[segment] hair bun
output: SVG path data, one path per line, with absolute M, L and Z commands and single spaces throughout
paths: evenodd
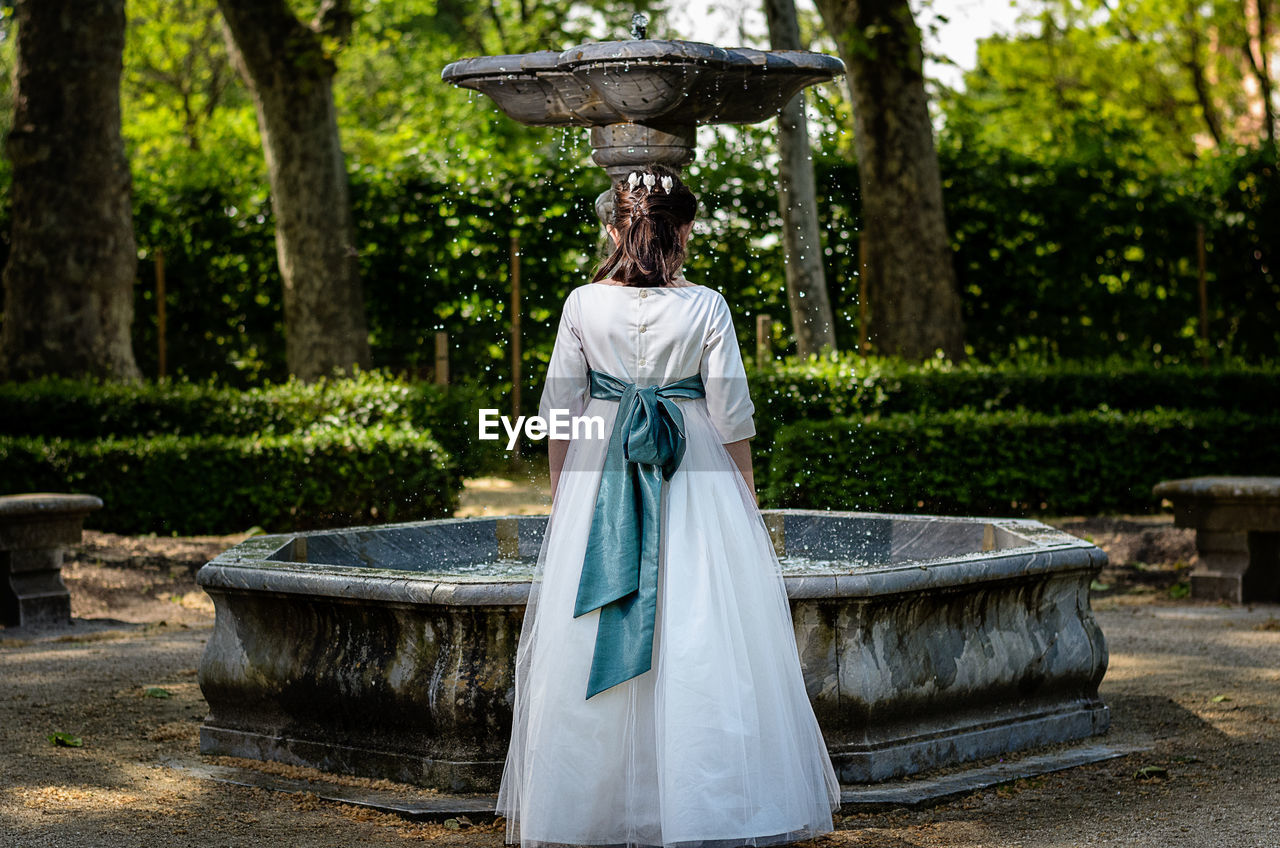
M 613 203 L 612 223 L 617 241 L 611 254 L 598 268 L 593 281 L 613 278 L 627 285 L 651 286 L 668 285 L 677 277 L 685 257 L 683 230 L 695 219 L 698 206 L 697 199 L 672 168 L 657 163 L 639 167 L 616 180 L 613 187 Z

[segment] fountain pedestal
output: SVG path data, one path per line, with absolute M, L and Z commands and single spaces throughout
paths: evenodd
M 1198 563 L 1190 578 L 1192 597 L 1236 602 L 1280 602 L 1280 477 L 1208 476 L 1160 482 L 1153 489 L 1154 496 L 1172 501 L 1176 526 L 1195 528 Z
M 66 626 L 71 623 L 70 595 L 61 577 L 64 548 L 80 543 L 84 519 L 91 512 L 102 508 L 103 502 L 95 496 L 57 493 L 37 493 L 0 496 L 0 615 L 5 625 L 37 628 Z

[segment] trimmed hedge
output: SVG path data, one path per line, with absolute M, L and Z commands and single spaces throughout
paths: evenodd
M 476 410 L 483 406 L 500 406 L 493 391 L 470 385 L 437 386 L 433 384 L 404 382 L 377 372 L 364 372 L 357 377 L 304 383 L 295 380 L 246 390 L 188 382 L 117 384 L 78 380 L 46 379 L 23 383 L 0 383 L 0 435 L 86 440 L 123 439 L 162 435 L 247 437 L 305 432 L 318 427 L 396 425 L 432 434 L 452 457 L 461 476 L 473 476 L 494 463 L 494 454 L 475 450 Z
M 455 508 L 464 477 L 479 473 L 502 457 L 500 453 L 475 450 L 476 409 L 497 404 L 479 387 L 411 384 L 374 372 L 351 378 L 304 383 L 295 381 L 246 390 L 185 382 L 118 384 L 52 379 L 0 385 L 0 492 L 52 490 L 89 492 L 104 498 L 105 510 L 90 517 L 87 526 L 119 532 L 197 534 L 239 532 L 255 525 L 278 531 L 447 516 Z
M 402 427 L 379 425 L 368 427 L 317 427 L 306 433 L 241 437 L 167 435 L 93 441 L 0 436 L 0 491 L 65 491 L 90 493 L 103 498 L 105 509 L 88 517 L 87 526 L 123 533 L 175 533 L 183 535 L 240 532 L 256 525 L 275 532 L 388 521 L 406 521 L 446 516 L 456 507 L 461 481 L 448 453 L 430 435 Z
M 968 342 L 981 358 L 1030 351 L 1084 359 L 1148 349 L 1171 361 L 1199 355 L 1196 229 L 1205 225 L 1210 347 L 1213 357 L 1272 357 L 1280 345 L 1280 239 L 1280 186 L 1273 147 L 1230 148 L 1173 170 L 1117 160 L 1112 144 L 1092 141 L 1082 149 L 1048 149 L 1034 159 L 946 131 L 937 138 L 945 210 Z M 409 157 L 348 159 L 353 217 L 373 355 L 376 365 L 418 372 L 432 363 L 434 330 L 449 332 L 453 373 L 474 380 L 507 379 L 510 237 L 517 234 L 526 273 L 522 283 L 524 372 L 531 375 L 550 353 L 564 296 L 589 275 L 598 231 L 592 200 L 604 186 L 596 169 L 565 165 L 566 148 L 544 135 L 523 166 L 513 180 L 484 177 L 457 184 Z M 253 382 L 287 374 L 274 214 L 257 166 L 228 162 L 226 148 L 177 153 L 135 170 L 133 204 L 139 253 L 133 329 L 135 354 L 144 373 L 156 374 L 157 331 L 154 274 L 158 249 L 163 248 L 167 278 L 168 364 L 171 373 Z M 731 138 L 714 134 L 690 174 L 708 217 L 685 267 L 688 278 L 723 291 L 736 315 L 786 315 L 785 267 L 781 240 L 761 237 L 780 232 L 775 177 L 751 151 L 773 148 L 769 133 L 754 127 Z M 857 165 L 828 143 L 816 147 L 817 207 L 838 343 L 845 349 L 858 344 L 858 240 L 863 225 Z M 9 192 L 0 192 L 0 265 L 8 249 Z M 9 166 L 0 159 L 0 186 L 9 184 Z M 737 327 L 749 342 L 749 321 Z
M 757 447 L 768 448 L 778 428 L 793 421 L 822 421 L 845 416 L 968 409 L 987 412 L 1021 409 L 1052 414 L 1098 409 L 1129 411 L 1159 408 L 1211 410 L 1268 415 L 1280 409 L 1280 365 L 1198 367 L 1181 365 L 1156 367 L 1137 362 L 1068 362 L 1053 364 L 954 365 L 940 362 L 917 365 L 873 359 L 863 363 L 854 356 L 844 355 L 836 358 L 807 361 L 790 360 L 748 371 L 756 411 Z
M 1258 415 L 1230 411 L 1157 409 L 1144 411 L 1088 410 L 1056 415 L 1024 410 L 905 413 L 787 424 L 778 430 L 762 500 L 771 506 L 946 514 L 1009 515 L 1152 511 L 1158 507 L 1150 488 L 1160 480 L 1207 474 L 1280 474 L 1280 412 Z
M 1079 512 L 1151 509 L 1150 485 L 1161 479 L 1195 473 L 1259 473 L 1280 468 L 1275 436 L 1280 434 L 1280 365 L 1201 368 L 1127 363 L 1000 365 L 907 364 L 845 357 L 774 363 L 748 371 L 756 407 L 755 463 L 769 503 L 790 506 L 982 513 Z M 306 384 L 295 381 L 246 390 L 182 382 L 118 385 L 59 380 L 0 385 L 0 491 L 79 490 L 101 495 L 109 506 L 90 525 L 126 532 L 224 533 L 258 525 L 280 530 L 443 515 L 455 504 L 462 478 L 498 469 L 506 458 L 500 443 L 476 440 L 476 410 L 509 405 L 494 387 L 410 383 L 377 372 Z M 805 462 L 826 453 L 832 461 L 811 469 Z

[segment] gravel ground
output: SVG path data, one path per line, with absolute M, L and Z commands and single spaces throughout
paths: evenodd
M 194 568 L 240 538 L 152 539 L 89 533 L 65 569 L 77 618 L 116 622 L 103 630 L 87 626 L 63 635 L 22 638 L 0 629 L 0 846 L 87 848 L 91 846 L 391 846 L 416 841 L 501 848 L 503 822 L 482 820 L 455 830 L 438 822 L 419 823 L 313 797 L 203 781 L 160 765 L 167 756 L 198 759 L 197 729 L 206 709 L 194 675 L 212 620 L 212 609 L 193 581 Z M 1149 743 L 1150 750 L 978 792 L 929 809 L 839 816 L 839 831 L 805 845 L 904 848 L 911 846 L 1128 846 L 1156 848 L 1172 845 L 1276 848 L 1280 841 L 1280 605 L 1241 607 L 1180 599 L 1193 552 L 1188 531 L 1175 530 L 1165 518 L 1068 518 L 1050 522 L 1099 543 L 1113 560 L 1096 585 L 1094 606 L 1110 649 L 1110 666 L 1100 692 L 1112 710 L 1112 741 Z M 248 766 L 303 777 L 308 770 L 208 757 L 207 761 Z M 55 747 L 46 738 L 57 731 L 80 737 L 82 747 Z M 385 788 L 387 782 L 348 779 L 351 784 Z

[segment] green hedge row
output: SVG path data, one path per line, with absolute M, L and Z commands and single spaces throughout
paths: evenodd
M 200 534 L 240 532 L 257 525 L 272 532 L 447 516 L 456 507 L 461 481 L 449 454 L 429 435 L 403 426 L 319 426 L 306 433 L 252 436 L 158 436 L 88 441 L 0 436 L 0 492 L 43 491 L 86 492 L 103 498 L 105 508 L 89 517 L 87 526 L 122 533 Z
M 1204 155 L 1185 167 L 1151 167 L 1117 159 L 1112 138 L 1031 158 L 945 131 L 937 139 L 943 198 L 968 342 L 980 358 L 1030 351 L 1082 359 L 1146 349 L 1167 360 L 1187 360 L 1200 354 L 1196 226 L 1205 226 L 1209 349 L 1214 356 L 1272 357 L 1280 346 L 1280 180 L 1273 148 L 1265 143 Z M 374 364 L 414 372 L 432 365 L 434 331 L 448 332 L 453 374 L 481 380 L 509 379 L 510 239 L 518 236 L 525 273 L 521 285 L 524 371 L 527 378 L 548 360 L 564 296 L 590 275 L 599 236 L 592 200 L 605 187 L 604 176 L 555 142 L 529 150 L 527 178 L 501 172 L 457 184 L 409 157 L 390 162 L 349 158 L 352 209 Z M 133 207 L 139 253 L 132 336 L 142 372 L 157 374 L 156 259 L 164 250 L 168 372 L 250 383 L 286 375 L 282 301 L 273 209 L 256 166 L 228 162 L 226 149 L 215 147 L 135 169 Z M 688 173 L 705 215 L 685 269 L 689 279 L 723 291 L 735 315 L 788 315 L 782 242 L 761 236 L 780 232 L 775 175 L 751 151 L 773 146 L 768 132 L 709 133 L 704 156 Z M 841 348 L 858 344 L 858 234 L 863 228 L 857 165 L 827 143 L 814 150 L 823 259 Z M 0 266 L 8 250 L 9 191 L 0 191 Z M 752 321 L 741 321 L 740 337 L 750 343 Z M 9 168 L 0 158 L 0 188 L 7 187 Z
M 850 415 L 972 408 L 981 411 L 1022 408 L 1051 413 L 1100 408 L 1134 410 L 1160 407 L 1266 413 L 1280 408 L 1280 364 L 1202 368 L 1113 361 L 994 365 L 933 363 L 918 365 L 883 359 L 863 360 L 848 354 L 826 359 L 777 361 L 760 367 L 749 361 L 748 375 L 757 410 L 757 427 L 764 438 L 780 425 L 799 420 L 821 420 Z M 509 400 L 498 388 L 464 384 L 442 387 L 368 372 L 354 378 L 304 383 L 293 381 L 244 390 L 209 384 L 169 382 L 132 385 L 49 379 L 25 383 L 0 383 L 0 435 L 55 436 L 77 439 L 117 438 L 161 434 L 240 435 L 297 432 L 319 424 L 338 422 L 355 425 L 399 423 L 430 430 L 464 467 L 475 450 L 476 410 L 486 405 L 507 411 Z M 535 413 L 541 381 L 524 394 L 525 415 Z
M 1229 411 L 1157 409 L 1134 412 L 1091 410 L 1056 415 L 1024 410 L 917 412 L 788 424 L 778 430 L 762 500 L 770 506 L 948 514 L 1004 515 L 1145 512 L 1158 508 L 1150 488 L 1160 480 L 1209 474 L 1280 475 L 1280 410 L 1261 415 Z
M 492 465 L 496 452 L 475 450 L 476 412 L 482 406 L 501 406 L 493 391 L 470 385 L 438 386 L 426 383 L 408 383 L 375 371 L 348 378 L 304 383 L 295 380 L 244 390 L 215 385 L 176 381 L 116 384 L 77 380 L 47 379 L 23 383 L 0 383 L 0 435 L 92 441 L 160 436 L 215 436 L 238 437 L 300 433 L 336 425 L 353 426 L 397 425 L 431 434 L 452 458 L 460 475 L 471 476 Z
M 969 409 L 982 412 L 1023 409 L 1052 414 L 1101 409 L 1132 411 L 1159 408 L 1210 410 L 1266 415 L 1280 409 L 1280 364 L 1204 368 L 1110 361 L 994 365 L 931 363 L 912 365 L 886 360 L 861 361 L 851 355 L 805 362 L 790 360 L 750 370 L 749 377 L 756 409 L 757 447 L 770 445 L 778 428 L 791 422 L 827 420 L 844 416 Z
M 56 379 L 0 384 L 0 433 L 11 435 L 54 435 L 81 440 L 169 434 L 242 436 L 299 431 L 334 416 L 363 425 L 402 418 L 407 386 L 362 378 L 354 381 L 322 381 L 312 384 L 293 382 L 245 390 L 189 382 L 107 383 Z M 420 392 L 431 392 L 435 386 L 419 388 Z

